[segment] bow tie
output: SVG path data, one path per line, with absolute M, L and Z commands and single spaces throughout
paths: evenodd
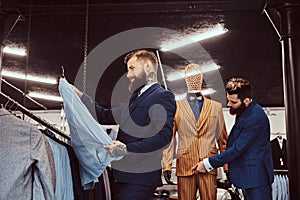
M 202 100 L 202 96 L 197 96 L 199 97 L 193 96 L 189 96 L 189 100 L 194 101 L 192 100 L 197 100 L 201 101 Z

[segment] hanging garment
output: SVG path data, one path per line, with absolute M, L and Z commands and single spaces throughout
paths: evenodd
M 103 147 L 104 144 L 113 144 L 113 142 L 107 134 L 101 127 L 99 123 L 95 120 L 86 107 L 81 101 L 77 94 L 73 90 L 70 86 L 66 79 L 61 78 L 59 82 L 59 91 L 63 99 L 65 112 L 70 129 L 71 139 L 71 143 L 75 153 L 80 163 L 80 172 L 81 182 L 84 189 L 89 189 L 93 188 L 99 177 L 103 172 L 109 163 L 114 160 L 119 160 L 124 156 L 114 157 L 109 156 L 107 152 Z
M 105 193 L 106 187 L 107 186 L 103 183 L 103 179 L 102 176 L 104 175 L 105 171 L 103 173 L 98 179 L 98 181 L 95 185 L 93 189 L 86 190 L 85 191 L 81 185 L 80 175 L 79 168 L 80 165 L 78 160 L 74 152 L 74 150 L 71 146 L 67 146 L 66 149 L 67 149 L 70 160 L 71 171 L 73 184 L 74 198 L 74 200 L 111 200 L 109 197 L 108 199 Z
M 62 199 L 74 199 L 73 185 L 71 172 L 70 161 L 67 150 L 64 146 L 60 144 L 49 138 L 48 139 L 53 153 L 55 168 L 56 178 L 55 197 L 57 200 Z
M 283 139 L 282 136 L 280 140 L 279 138 L 281 137 L 277 137 L 271 141 L 272 152 L 272 156 L 274 169 L 283 169 L 287 170 L 288 168 L 287 156 L 287 152 L 286 139 Z
M 5 199 L 22 200 L 26 199 L 39 200 L 55 200 L 53 184 L 52 186 L 53 175 L 51 171 L 51 164 L 49 161 L 49 156 L 47 153 L 46 144 L 46 137 L 34 126 L 16 117 L 5 109 L 0 109 L 0 158 L 1 162 L 0 169 L 0 199 Z

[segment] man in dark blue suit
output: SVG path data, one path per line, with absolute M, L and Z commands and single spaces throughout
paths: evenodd
M 228 163 L 229 171 L 229 175 L 233 184 L 238 188 L 242 189 L 245 200 L 272 200 L 272 190 L 271 186 L 274 179 L 270 138 L 270 127 L 269 120 L 263 109 L 252 99 L 252 86 L 246 79 L 240 78 L 232 78 L 226 85 L 227 98 L 228 102 L 227 105 L 230 110 L 230 114 L 236 115 L 236 120 L 228 138 L 226 151 L 218 155 L 205 159 L 193 167 L 198 172 L 205 172 L 224 165 L 226 163 Z
M 108 145 L 104 146 L 111 156 L 116 156 L 125 149 L 127 153 L 121 160 L 112 162 L 113 176 L 116 184 L 117 200 L 147 200 L 151 198 L 156 187 L 162 185 L 161 175 L 162 169 L 161 170 L 162 150 L 170 143 L 172 136 L 173 120 L 176 110 L 176 105 L 174 95 L 169 91 L 161 87 L 157 80 L 158 61 L 154 53 L 146 50 L 139 50 L 128 54 L 125 58 L 124 62 L 126 63 L 128 71 L 127 76 L 130 82 L 129 89 L 133 94 L 125 103 L 115 108 L 107 109 L 97 104 L 88 96 L 79 91 L 77 88 L 73 87 L 74 91 L 80 96 L 82 101 L 92 113 L 94 108 L 100 124 L 119 124 L 119 130 L 117 138 L 113 145 Z

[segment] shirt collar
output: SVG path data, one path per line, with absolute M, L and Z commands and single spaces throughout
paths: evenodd
M 142 87 L 139 92 L 138 95 L 139 97 L 141 95 L 153 85 L 157 83 L 158 82 L 153 82 L 155 83 L 148 84 Z

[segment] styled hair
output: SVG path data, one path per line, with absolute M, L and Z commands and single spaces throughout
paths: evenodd
M 252 86 L 250 82 L 244 78 L 231 78 L 226 84 L 226 88 L 225 86 L 226 91 L 229 95 L 236 94 L 239 96 L 237 97 L 243 101 L 245 98 L 249 98 L 252 99 L 253 91 L 253 90 Z
M 124 63 L 127 64 L 127 63 L 132 57 L 136 56 L 138 60 L 139 59 L 141 58 L 149 60 L 153 65 L 155 68 L 155 70 L 157 70 L 158 62 L 158 60 L 156 56 L 153 52 L 146 50 L 137 50 L 132 52 L 131 52 L 126 55 L 124 59 Z

